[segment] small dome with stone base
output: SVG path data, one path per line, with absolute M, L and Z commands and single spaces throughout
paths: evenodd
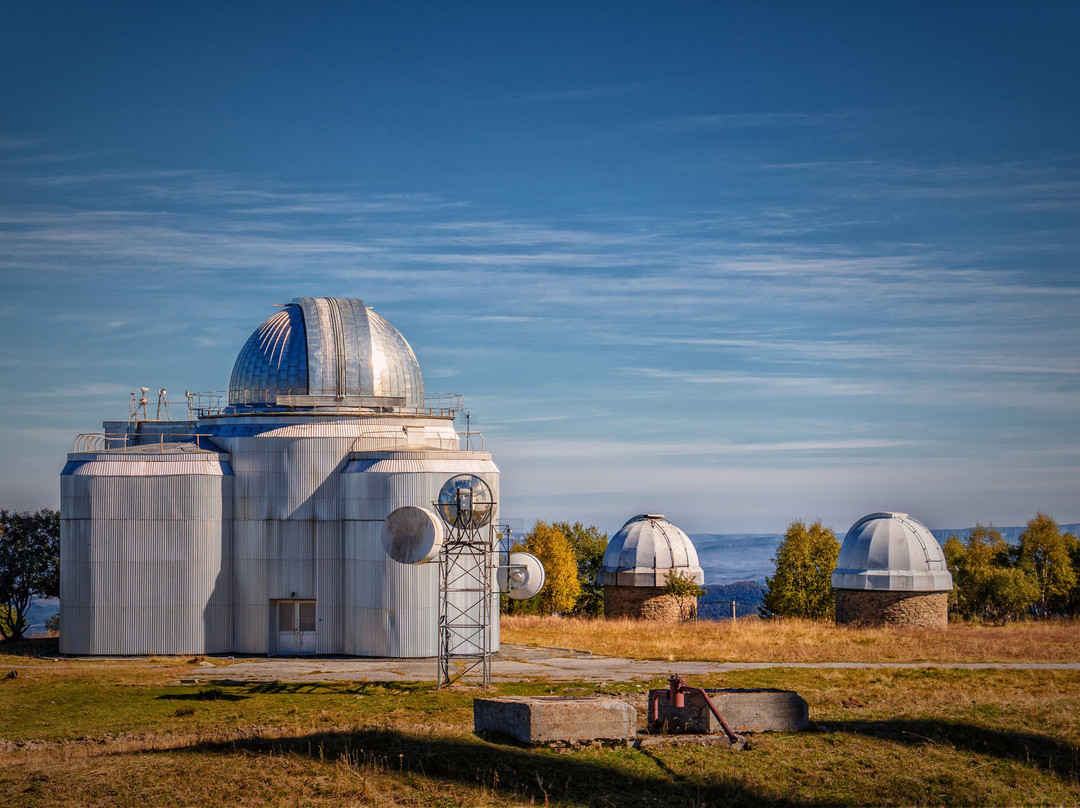
M 598 579 L 604 588 L 605 617 L 625 617 L 664 620 L 684 620 L 696 616 L 696 598 L 671 596 L 664 591 L 669 575 L 676 573 L 699 585 L 705 581 L 693 543 L 683 531 L 659 514 L 641 514 L 630 519 L 608 542 Z
M 954 587 L 941 546 L 924 524 L 904 513 L 880 512 L 868 515 L 857 521 L 848 532 L 841 547 L 832 580 L 836 598 L 836 620 L 838 624 L 939 628 L 947 627 L 947 593 Z

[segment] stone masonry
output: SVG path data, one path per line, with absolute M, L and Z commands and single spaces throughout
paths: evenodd
M 948 592 L 924 592 L 836 589 L 836 624 L 862 627 L 877 626 L 946 629 L 948 621 L 947 610 Z
M 664 594 L 663 589 L 658 587 L 614 586 L 604 585 L 604 613 L 606 618 L 618 618 L 622 617 L 675 622 L 695 619 L 697 615 L 697 599 L 692 597 L 678 597 Z

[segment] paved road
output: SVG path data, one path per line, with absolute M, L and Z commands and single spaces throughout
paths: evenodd
M 847 662 L 815 663 L 648 661 L 594 655 L 588 652 L 504 643 L 492 662 L 492 680 L 499 681 L 548 680 L 553 681 L 646 681 L 676 673 L 687 676 L 779 667 L 794 668 L 929 668 L 1040 670 L 1080 670 L 1080 663 L 856 663 Z M 383 659 L 327 657 L 295 659 L 258 657 L 236 659 L 224 665 L 207 661 L 199 664 L 184 681 L 226 682 L 411 681 L 436 681 L 436 659 Z

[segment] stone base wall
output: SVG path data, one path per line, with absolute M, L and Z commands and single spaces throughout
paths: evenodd
M 936 629 L 946 629 L 948 624 L 947 608 L 948 592 L 915 592 L 835 589 L 837 625 L 904 627 Z
M 696 619 L 697 613 L 697 599 L 692 597 L 677 597 L 664 594 L 662 588 L 654 587 L 611 586 L 605 585 L 604 590 L 604 613 L 606 618 L 627 618 L 677 622 Z

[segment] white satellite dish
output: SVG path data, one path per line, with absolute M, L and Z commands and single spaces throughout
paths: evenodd
M 383 522 L 381 536 L 384 549 L 393 560 L 403 564 L 418 564 L 427 563 L 438 556 L 444 542 L 444 529 L 441 520 L 433 513 L 423 508 L 412 506 L 403 506 L 391 512 Z
M 512 599 L 517 600 L 527 599 L 539 593 L 545 582 L 545 573 L 543 565 L 537 557 L 531 554 L 523 552 L 510 553 L 508 566 L 498 566 L 496 574 L 500 591 Z

